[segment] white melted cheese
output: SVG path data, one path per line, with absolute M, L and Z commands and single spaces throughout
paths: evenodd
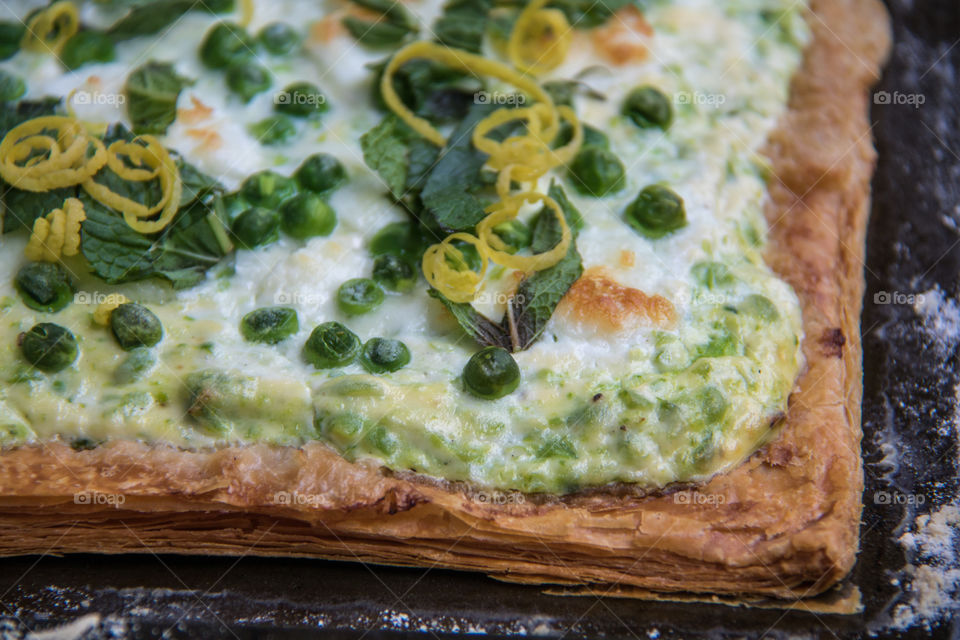
M 199 285 L 177 293 L 155 282 L 109 287 L 85 273 L 81 259 L 68 263 L 92 298 L 51 316 L 20 305 L 10 280 L 23 260 L 24 235 L 6 234 L 0 243 L 0 288 L 0 380 L 0 426 L 9 422 L 7 444 L 55 437 L 101 439 L 130 437 L 194 448 L 261 439 L 287 444 L 322 438 L 349 456 L 374 456 L 389 466 L 510 489 L 560 491 L 617 481 L 659 486 L 675 480 L 696 479 L 738 463 L 768 436 L 770 420 L 783 410 L 800 364 L 800 309 L 793 291 L 762 264 L 759 252 L 765 231 L 763 163 L 756 154 L 785 108 L 789 79 L 799 63 L 805 33 L 798 9 L 785 0 L 654 2 L 645 15 L 655 35 L 641 38 L 650 53 L 642 62 L 612 67 L 597 54 L 587 33 L 578 33 L 566 62 L 541 80 L 581 77 L 603 100 L 577 97 L 579 119 L 604 131 L 627 170 L 626 188 L 602 199 L 583 197 L 565 188 L 587 223 L 576 242 L 586 268 L 601 267 L 619 283 L 671 301 L 679 321 L 664 331 L 644 324 L 605 334 L 555 314 L 539 342 L 515 357 L 523 373 L 519 391 L 496 401 L 479 400 L 464 392 L 458 375 L 476 347 L 420 282 L 413 294 L 392 295 L 373 313 L 347 318 L 336 307 L 336 290 L 346 279 L 369 276 L 373 262 L 365 246 L 383 225 L 406 218 L 386 197 L 383 182 L 363 162 L 358 138 L 383 117 L 370 103 L 371 64 L 386 54 L 361 47 L 345 32 L 324 43 L 316 39 L 317 23 L 344 3 L 282 1 L 257 2 L 250 33 L 273 21 L 291 21 L 307 38 L 304 51 L 292 58 L 259 60 L 274 74 L 273 89 L 244 104 L 227 90 L 222 72 L 207 70 L 196 55 L 204 33 L 221 17 L 193 11 L 157 38 L 138 38 L 118 45 L 116 63 L 89 65 L 68 73 L 51 57 L 21 52 L 2 67 L 27 79 L 29 99 L 73 94 L 76 116 L 92 122 L 128 122 L 122 98 L 125 75 L 148 59 L 172 62 L 179 73 L 194 80 L 180 95 L 181 112 L 204 104 L 211 113 L 200 121 L 180 116 L 160 140 L 232 190 L 256 170 L 271 169 L 288 176 L 306 156 L 323 151 L 339 157 L 351 179 L 329 199 L 340 220 L 333 235 L 301 241 L 286 238 L 257 250 L 236 252 L 233 272 L 216 269 Z M 158 349 L 161 363 L 146 380 L 119 388 L 110 382 L 111 373 L 124 356 L 107 331 L 90 323 L 96 295 L 115 291 L 145 303 L 161 317 L 167 334 Z M 342 321 L 363 339 L 379 336 L 403 339 L 413 354 L 410 366 L 387 376 L 368 376 L 357 363 L 338 370 L 314 370 L 300 355 L 312 327 L 329 320 Z M 298 134 L 284 146 L 260 146 L 247 127 L 273 113 L 275 91 L 297 80 L 320 85 L 331 107 L 322 119 L 298 123 Z M 214 369 L 247 379 L 229 429 L 211 432 L 184 415 L 188 374 Z M 65 324 L 80 340 L 81 356 L 74 367 L 53 376 L 25 375 L 14 337 L 40 320 Z M 684 201 L 689 225 L 668 237 L 653 242 L 630 230 L 622 212 L 645 185 L 667 183 Z M 300 333 L 276 346 L 247 344 L 239 333 L 240 318 L 253 309 L 289 305 L 299 312 Z M 670 130 L 639 129 L 618 112 L 630 89 L 648 83 L 675 97 Z M 691 275 L 692 266 L 709 260 L 727 265 L 737 280 L 721 291 L 708 290 Z M 757 322 L 725 312 L 753 293 L 770 299 L 780 314 L 776 320 Z M 478 309 L 495 317 L 503 311 L 504 279 L 488 282 Z M 734 337 L 739 353 L 713 356 L 700 350 L 721 327 Z M 428 26 L 442 10 L 438 1 L 413 0 L 405 5 Z M 87 3 L 81 14 L 85 24 L 108 25 L 117 13 Z M 718 393 L 726 409 L 715 425 L 705 418 Z M 355 433 L 339 428 L 346 415 L 363 426 Z M 27 4 L 12 3 L 14 14 L 25 16 Z

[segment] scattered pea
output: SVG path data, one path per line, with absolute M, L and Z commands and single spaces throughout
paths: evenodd
M 15 101 L 21 98 L 26 92 L 26 84 L 22 78 L 4 70 L 0 70 L 0 101 L 7 102 Z
M 660 238 L 686 226 L 687 222 L 683 200 L 674 192 L 668 188 L 660 185 L 650 185 L 642 190 L 634 201 L 627 208 L 624 215 L 627 223 L 636 231 L 647 238 L 654 239 Z
M 623 103 L 621 111 L 623 115 L 629 117 L 638 127 L 645 128 L 659 127 L 664 130 L 668 128 L 672 120 L 672 109 L 670 101 L 662 92 L 654 87 L 648 85 L 637 88 L 630 92 Z
M 73 298 L 74 289 L 65 271 L 58 263 L 32 262 L 21 267 L 14 279 L 14 285 L 25 305 L 34 310 L 52 313 L 59 311 L 69 305 Z
M 125 303 L 114 309 L 110 316 L 110 327 L 121 348 L 128 351 L 141 346 L 151 347 L 159 343 L 163 335 L 163 327 L 158 317 L 146 307 L 137 303 Z
M 230 65 L 226 73 L 227 86 L 245 102 L 249 102 L 254 96 L 265 91 L 270 88 L 272 81 L 270 72 L 264 66 L 248 61 L 240 61 Z
M 342 185 L 347 179 L 346 170 L 337 158 L 329 154 L 323 153 L 318 153 L 307 157 L 296 171 L 294 177 L 301 188 L 318 193 L 325 193 L 333 191 Z
M 51 373 L 59 371 L 72 364 L 78 356 L 79 350 L 75 336 L 68 329 L 53 323 L 40 323 L 32 327 L 28 332 L 21 334 L 19 340 L 21 351 L 25 359 L 32 365 L 43 371 Z
M 409 364 L 411 357 L 409 349 L 402 341 L 378 337 L 367 341 L 363 347 L 360 359 L 362 365 L 369 373 L 380 373 L 395 372 Z
M 241 333 L 246 340 L 250 342 L 270 344 L 276 344 L 296 333 L 299 329 L 298 313 L 293 308 L 285 307 L 268 307 L 254 310 L 248 313 L 242 318 L 240 327 Z
M 336 213 L 321 197 L 313 193 L 301 193 L 287 200 L 281 207 L 281 227 L 285 233 L 295 238 L 304 239 L 316 236 L 325 236 L 330 234 L 334 229 L 337 223 Z
M 288 117 L 282 114 L 276 114 L 267 117 L 248 126 L 248 130 L 262 145 L 276 145 L 281 144 L 293 138 L 297 131 L 294 122 Z
M 313 330 L 304 347 L 303 354 L 306 361 L 318 369 L 341 367 L 348 365 L 356 359 L 361 349 L 361 342 L 355 334 L 339 322 L 327 322 L 318 326 Z
M 276 211 L 260 207 L 251 207 L 238 216 L 232 226 L 232 232 L 236 239 L 239 246 L 243 248 L 250 249 L 275 242 L 279 239 L 280 217 Z
M 320 114 L 326 111 L 329 107 L 325 96 L 317 86 L 307 82 L 299 82 L 287 86 L 275 97 L 275 107 L 277 111 L 293 116 L 304 117 Z
M 417 281 L 417 273 L 415 267 L 405 258 L 392 254 L 383 254 L 374 259 L 373 278 L 379 285 L 388 290 L 405 294 L 413 289 Z
M 343 283 L 338 290 L 337 298 L 339 309 L 349 315 L 358 315 L 368 313 L 380 305 L 384 299 L 384 293 L 381 287 L 371 279 L 365 278 L 354 278 Z
M 625 168 L 617 156 L 609 150 L 598 147 L 588 146 L 580 150 L 574 158 L 570 166 L 570 174 L 574 188 L 582 194 L 600 197 L 621 189 L 625 186 Z
M 271 209 L 276 209 L 286 200 L 296 194 L 296 184 L 294 180 L 269 170 L 265 170 L 249 176 L 241 185 L 240 193 L 250 204 Z
M 263 27 L 257 35 L 257 40 L 263 47 L 268 52 L 275 55 L 282 56 L 290 54 L 300 46 L 301 42 L 300 35 L 290 25 L 280 22 L 273 22 Z
M 475 396 L 485 399 L 498 399 L 511 393 L 517 389 L 521 376 L 517 363 L 508 351 L 502 347 L 488 346 L 475 353 L 469 360 L 463 370 L 462 379 L 467 390 Z

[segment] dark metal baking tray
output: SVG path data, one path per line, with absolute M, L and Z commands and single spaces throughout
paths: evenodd
M 548 596 L 536 587 L 503 584 L 479 575 L 439 570 L 386 568 L 334 562 L 286 559 L 134 556 L 32 557 L 0 560 L 0 637 L 20 638 L 29 630 L 49 629 L 74 620 L 73 637 L 267 638 L 436 637 L 468 633 L 557 637 L 692 638 L 880 637 L 885 638 L 960 637 L 960 622 L 948 619 L 898 631 L 883 626 L 893 606 L 903 598 L 896 580 L 906 560 L 896 539 L 913 516 L 913 505 L 876 504 L 875 494 L 882 491 L 925 496 L 920 513 L 957 499 L 957 433 L 935 429 L 956 412 L 957 345 L 940 345 L 909 304 L 884 304 L 883 293 L 909 295 L 936 287 L 956 298 L 960 265 L 958 225 L 960 194 L 960 4 L 955 0 L 890 0 L 896 40 L 894 52 L 876 96 L 871 113 L 880 161 L 874 180 L 874 205 L 868 232 L 867 288 L 863 318 L 865 381 L 864 411 L 866 488 L 860 557 L 849 580 L 863 593 L 864 612 L 849 617 L 792 611 L 736 608 L 717 604 L 654 603 L 612 598 Z M 891 469 L 879 444 L 893 437 L 900 464 Z

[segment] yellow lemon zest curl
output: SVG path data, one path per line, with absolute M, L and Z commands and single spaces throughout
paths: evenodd
M 241 8 L 241 14 L 238 25 L 245 28 L 249 26 L 253 19 L 255 8 L 253 0 L 241 0 L 240 4 Z
M 424 275 L 429 284 L 453 302 L 470 302 L 475 297 L 475 293 L 487 271 L 487 264 L 490 257 L 487 245 L 480 239 L 468 233 L 459 232 L 449 235 L 442 241 L 429 247 L 424 254 L 422 262 Z M 481 266 L 479 273 L 470 269 L 463 252 L 454 245 L 457 240 L 475 246 L 480 258 Z
M 182 181 L 175 161 L 154 136 L 144 135 L 130 142 L 121 140 L 113 142 L 107 150 L 107 165 L 119 178 L 130 181 L 143 182 L 156 179 L 160 182 L 162 197 L 158 202 L 150 206 L 132 200 L 112 191 L 107 187 L 91 179 L 82 183 L 83 189 L 97 201 L 122 213 L 128 226 L 141 233 L 154 233 L 163 229 L 170 223 L 178 210 L 182 193 Z M 158 214 L 157 220 L 146 220 Z
M 523 72 L 535 75 L 545 73 L 558 67 L 566 58 L 572 38 L 572 29 L 563 12 L 557 9 L 543 8 L 550 0 L 532 0 L 521 12 L 510 35 L 507 45 L 507 54 L 512 64 Z
M 79 253 L 81 224 L 86 218 L 82 202 L 76 198 L 66 198 L 62 209 L 55 209 L 44 217 L 38 217 L 34 222 L 31 235 L 25 248 L 25 255 L 29 260 L 36 261 L 57 262 L 61 256 L 73 256 Z
M 129 226 L 138 232 L 148 234 L 160 231 L 172 221 L 179 208 L 183 187 L 178 167 L 166 148 L 154 136 L 144 135 L 130 141 L 117 140 L 107 148 L 100 139 L 92 135 L 86 125 L 75 118 L 60 116 L 42 116 L 22 123 L 10 130 L 0 143 L 0 177 L 15 188 L 38 192 L 79 185 L 96 201 L 121 213 Z M 151 204 L 140 203 L 118 194 L 95 180 L 94 175 L 107 165 L 120 179 L 137 182 L 158 180 L 162 195 L 158 202 Z
M 22 123 L 10 130 L 0 143 L 0 176 L 8 183 L 22 190 L 38 192 L 76 185 L 90 178 L 107 163 L 107 154 L 101 141 L 90 135 L 77 119 L 60 116 L 42 116 Z M 88 153 L 92 145 L 93 153 Z
M 558 203 L 544 194 L 529 190 L 514 194 L 510 193 L 513 182 L 533 185 L 550 170 L 569 162 L 583 143 L 582 127 L 573 109 L 566 106 L 557 107 L 541 86 L 527 76 L 505 65 L 481 56 L 425 41 L 419 41 L 406 46 L 396 53 L 384 70 L 379 87 L 385 104 L 412 129 L 437 146 L 446 145 L 446 137 L 426 120 L 415 115 L 400 99 L 393 86 L 393 77 L 398 68 L 411 59 L 428 59 L 476 76 L 489 76 L 514 86 L 534 101 L 529 107 L 498 109 L 476 124 L 472 136 L 473 146 L 489 155 L 486 165 L 497 172 L 496 190 L 500 200 L 486 209 L 487 216 L 476 226 L 476 235 L 463 232 L 455 233 L 428 248 L 423 257 L 422 268 L 428 283 L 453 302 L 470 302 L 475 298 L 487 269 L 487 260 L 506 267 L 530 272 L 546 269 L 558 263 L 566 254 L 572 241 L 572 233 Z M 492 230 L 496 225 L 515 218 L 526 203 L 540 203 L 555 214 L 562 233 L 561 241 L 549 251 L 531 255 L 510 254 L 503 240 Z M 455 240 L 471 244 L 478 250 L 482 265 L 478 272 L 470 269 L 462 252 L 454 245 Z M 500 126 L 519 121 L 525 124 L 525 134 L 509 136 L 500 142 L 488 135 Z M 550 148 L 564 120 L 573 128 L 570 142 L 559 148 Z M 540 8 L 546 3 L 535 0 L 533 12 L 550 12 Z
M 70 1 L 61 1 L 53 4 L 32 16 L 27 23 L 25 32 L 21 42 L 21 49 L 37 53 L 49 53 L 58 54 L 66 43 L 79 29 L 79 19 L 76 6 Z

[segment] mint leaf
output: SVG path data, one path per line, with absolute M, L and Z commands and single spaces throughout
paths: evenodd
M 562 238 L 562 231 L 552 210 L 543 207 L 536 215 L 531 223 L 532 234 L 531 251 L 535 253 L 540 253 L 551 250 Z M 574 205 L 570 202 L 563 189 L 558 183 L 552 180 L 547 195 L 556 201 L 564 214 L 567 224 L 575 238 L 584 225 L 583 218 Z
M 388 115 L 376 126 L 361 136 L 360 143 L 365 163 L 381 177 L 394 199 L 399 200 L 403 197 L 408 173 L 407 157 L 410 137 L 412 133 L 406 125 L 394 115 Z
M 489 14 L 493 6 L 492 0 L 452 0 L 444 5 L 443 12 L 434 24 L 433 31 L 437 41 L 446 46 L 460 48 L 478 54 L 482 53 L 482 46 L 484 34 L 486 30 Z
M 218 0 L 203 2 L 195 0 L 155 0 L 135 7 L 111 26 L 106 33 L 116 42 L 126 40 L 135 37 L 157 33 L 175 22 L 186 13 L 195 9 L 215 13 L 230 11 L 234 10 L 234 0 Z
M 514 346 L 515 351 L 525 350 L 540 336 L 560 301 L 570 288 L 583 272 L 581 257 L 573 242 L 565 257 L 553 266 L 538 272 L 521 282 L 514 297 L 510 303 L 516 329 L 517 342 Z
M 127 99 L 127 111 L 132 123 L 134 132 L 138 134 L 164 134 L 176 118 L 176 108 L 179 95 L 183 88 L 192 82 L 176 73 L 171 64 L 149 61 L 131 73 L 126 82 L 124 89 Z
M 448 310 L 450 310 L 461 327 L 480 344 L 486 346 L 498 346 L 508 349 L 512 348 L 509 333 L 501 324 L 495 323 L 477 311 L 468 303 L 456 303 L 451 301 L 435 289 L 431 288 L 428 292 L 430 296 L 440 300 Z
M 179 212 L 175 221 L 156 238 L 140 234 L 127 225 L 122 216 L 91 199 L 85 193 L 80 195 L 85 207 L 87 219 L 82 226 L 82 251 L 95 275 L 112 284 L 136 281 L 156 277 L 166 279 L 177 289 L 193 286 L 203 279 L 207 270 L 219 262 L 230 250 L 226 230 L 211 201 L 196 201 Z

